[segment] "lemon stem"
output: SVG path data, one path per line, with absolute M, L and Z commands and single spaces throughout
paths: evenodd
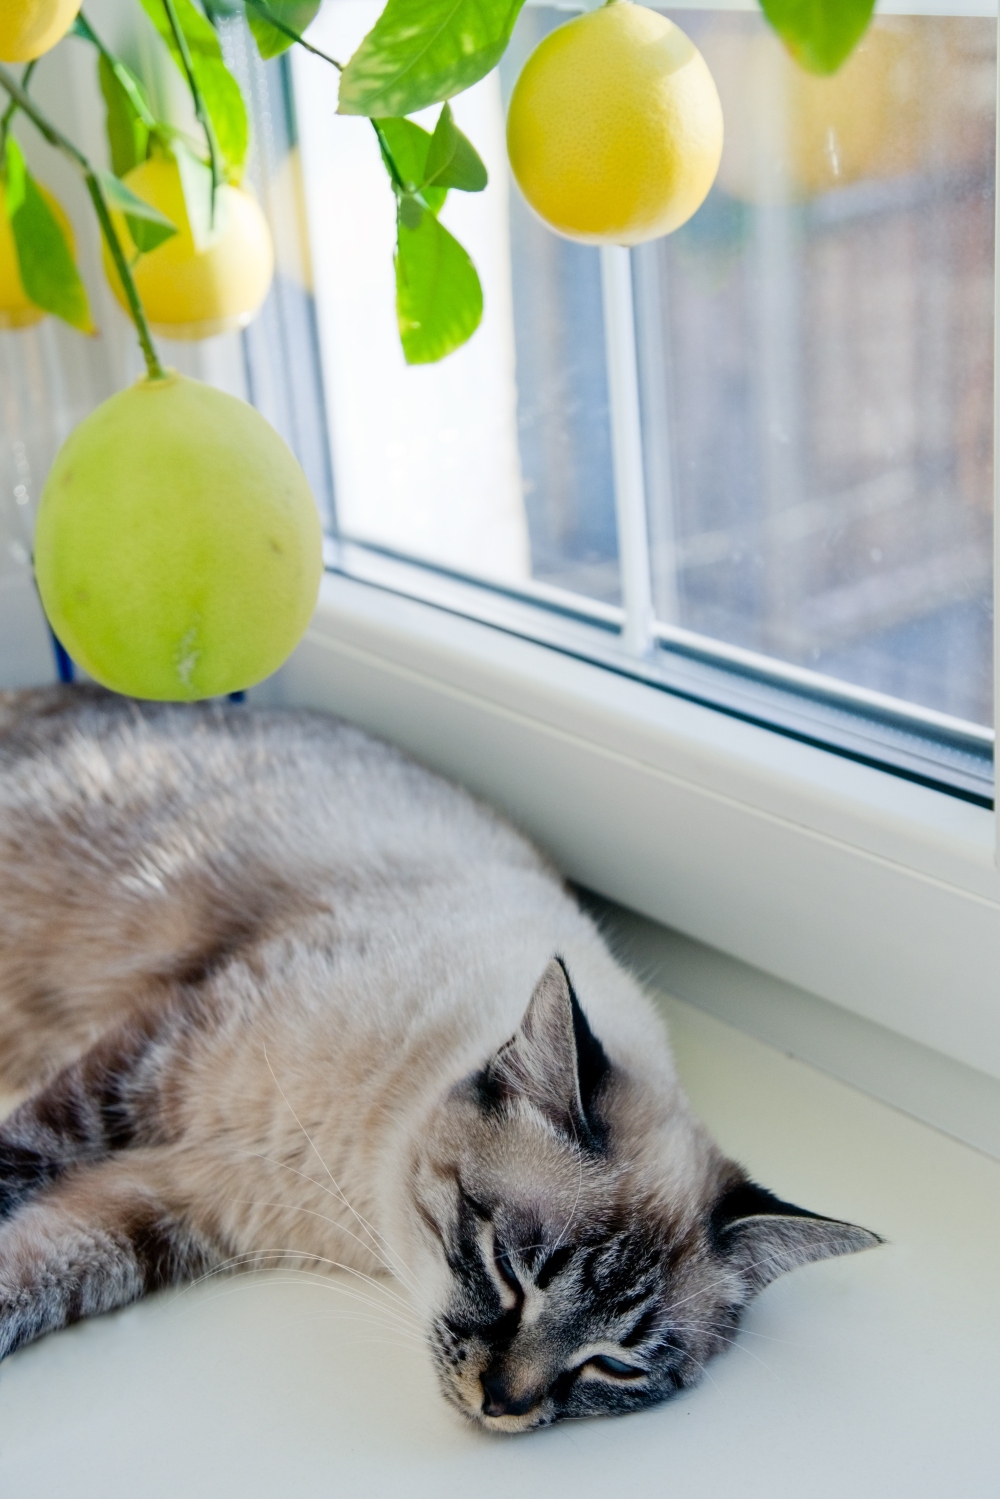
M 12 99 L 0 120 L 0 168 L 6 162 L 6 149 L 7 137 L 10 125 L 19 107 L 18 102 Z M 37 63 L 37 59 L 30 61 L 21 77 L 21 89 L 26 89 Z
M 263 0 L 245 0 L 248 5 L 279 32 L 301 46 L 307 51 L 320 58 L 342 73 L 345 66 L 306 40 L 303 36 L 277 17 Z
M 208 147 L 212 179 L 210 209 L 210 225 L 214 225 L 217 191 L 222 182 L 219 145 L 212 121 L 196 78 L 193 62 L 187 40 L 180 25 L 173 0 L 161 0 L 167 17 L 188 83 L 196 116 L 204 131 Z
M 247 5 L 251 8 L 283 35 L 332 66 L 339 72 L 344 72 L 344 65 L 306 40 L 303 36 L 274 15 L 269 6 L 262 0 L 246 0 Z M 376 135 L 394 187 L 398 194 L 405 194 L 406 188 L 383 131 L 373 117 L 371 123 Z
M 111 217 L 99 178 L 86 156 L 49 121 L 22 87 L 4 67 L 0 65 L 0 83 L 16 106 L 29 118 L 49 144 L 71 159 L 82 173 L 103 233 L 124 288 L 146 364 L 149 378 L 153 380 L 166 378 L 155 348 L 145 314 L 125 255 Z
M 384 133 L 377 120 L 371 118 L 370 122 L 375 132 L 395 190 L 398 195 L 406 195 L 406 187 L 390 149 Z
M 159 123 L 151 111 L 142 91 L 128 69 L 107 47 L 94 30 L 82 12 L 78 14 L 75 24 L 76 33 L 91 43 L 105 60 L 128 97 L 132 105 L 143 124 L 150 132 L 160 129 Z
M 130 268 L 105 200 L 99 181 L 93 171 L 89 170 L 85 174 L 85 180 L 102 230 L 125 292 L 147 368 L 147 374 L 152 381 L 167 378 L 160 362 Z

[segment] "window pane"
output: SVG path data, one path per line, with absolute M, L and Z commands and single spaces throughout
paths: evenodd
M 661 620 L 981 724 L 992 723 L 992 427 L 996 21 L 981 18 L 881 17 L 840 74 L 822 81 L 795 69 L 758 14 L 673 12 L 702 50 L 719 84 L 728 139 L 717 184 L 700 212 L 682 231 L 634 253 L 655 598 Z
M 452 192 L 440 218 L 470 251 L 484 285 L 484 319 L 471 341 L 438 365 L 405 367 L 394 315 L 394 202 L 371 128 L 365 120 L 334 115 L 327 68 L 298 52 L 292 59 L 313 252 L 316 303 L 333 460 L 338 524 L 342 534 L 479 577 L 530 589 L 533 580 L 615 604 L 619 590 L 598 252 L 557 239 L 535 220 L 510 184 L 504 140 L 504 102 L 496 73 L 454 101 L 455 115 L 486 161 L 491 185 L 481 196 Z M 336 56 L 349 55 L 379 14 L 382 0 L 342 0 L 323 9 L 310 36 Z M 502 80 L 508 85 L 540 35 L 567 15 L 557 10 L 529 10 L 522 19 Z M 437 110 L 416 118 L 432 127 Z
M 610 603 L 619 603 L 620 593 L 599 250 L 555 236 L 529 209 L 506 168 L 503 190 L 509 193 L 516 363 L 518 436 L 534 578 Z M 547 6 L 525 7 L 499 71 L 505 107 L 525 59 L 546 34 L 568 19 L 566 11 Z

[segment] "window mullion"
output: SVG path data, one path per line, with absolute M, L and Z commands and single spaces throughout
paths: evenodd
M 994 526 L 993 628 L 994 718 L 994 816 L 997 836 L 996 861 L 1000 868 L 1000 798 L 997 785 L 998 753 L 1000 746 L 1000 450 L 997 445 L 1000 432 L 1000 287 L 997 280 L 1000 267 L 1000 52 L 998 52 L 997 81 L 997 147 L 995 157 L 995 192 L 996 229 L 994 243 Z
M 601 252 L 602 294 L 622 600 L 625 616 L 621 645 L 632 655 L 646 655 L 654 641 L 650 559 L 645 492 L 631 259 L 629 249 L 619 246 L 603 246 Z

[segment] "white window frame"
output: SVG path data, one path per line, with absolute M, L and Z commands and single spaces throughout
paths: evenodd
M 531 639 L 531 606 L 508 603 L 506 617 L 487 624 L 450 596 L 408 587 L 389 567 L 385 578 L 351 576 L 348 569 L 326 574 L 316 615 L 304 641 L 273 685 L 277 700 L 335 711 L 392 740 L 508 811 L 576 882 L 985 1073 L 1000 1077 L 1000 849 L 994 812 L 690 701 L 586 659 L 567 620 L 555 645 Z M 637 660 L 653 639 L 628 252 L 603 251 L 603 276 L 624 613 L 620 650 Z M 893 0 L 880 11 L 996 15 L 992 1 Z M 728 0 L 732 8 L 755 9 L 757 0 Z M 995 653 L 1000 703 L 1000 628 Z M 669 9 L 709 7 L 691 0 Z

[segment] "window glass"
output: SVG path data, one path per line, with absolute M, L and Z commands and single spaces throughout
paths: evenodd
M 701 212 L 678 233 L 634 253 L 655 604 L 659 619 L 981 724 L 992 723 L 993 296 L 996 21 L 964 17 L 879 17 L 841 73 L 826 81 L 797 70 L 758 14 L 673 12 L 708 59 L 723 100 L 727 142 L 717 183 Z
M 721 90 L 727 142 L 716 187 L 687 227 L 631 253 L 651 586 L 659 640 L 690 650 L 692 636 L 800 669 L 861 689 L 984 727 L 992 723 L 992 443 L 996 21 L 959 15 L 880 16 L 840 74 L 820 80 L 794 67 L 755 7 L 697 6 L 668 12 L 701 47 Z M 394 322 L 394 205 L 368 122 L 334 115 L 328 68 L 297 50 L 291 56 L 312 249 L 317 320 L 339 531 L 344 537 L 571 606 L 608 626 L 622 601 L 613 456 L 624 440 L 611 424 L 601 251 L 555 237 L 529 211 L 510 178 L 504 146 L 504 106 L 524 58 L 568 10 L 527 3 L 499 71 L 453 102 L 457 118 L 487 160 L 491 187 L 479 196 L 451 193 L 441 217 L 472 253 L 485 289 L 484 323 L 470 342 L 438 366 L 405 367 Z M 379 14 L 382 0 L 338 0 L 317 18 L 316 43 L 337 56 L 349 55 Z
M 491 185 L 483 195 L 451 194 L 440 218 L 471 252 L 484 286 L 484 318 L 472 340 L 439 365 L 406 368 L 395 327 L 393 273 L 394 203 L 368 122 L 336 116 L 331 108 L 329 71 L 315 60 L 298 53 L 293 60 L 316 278 L 316 300 L 333 455 L 338 522 L 342 534 L 468 573 L 530 588 L 533 581 L 613 604 L 619 592 L 598 251 L 557 239 L 534 218 L 510 184 L 504 140 L 504 103 L 497 73 L 452 101 L 457 119 L 487 163 Z M 380 0 L 341 0 L 323 9 L 315 26 L 316 43 L 338 56 L 349 55 L 381 10 Z M 565 12 L 527 9 L 502 75 L 504 84 L 516 77 L 516 63 Z M 416 119 L 432 126 L 436 109 Z

